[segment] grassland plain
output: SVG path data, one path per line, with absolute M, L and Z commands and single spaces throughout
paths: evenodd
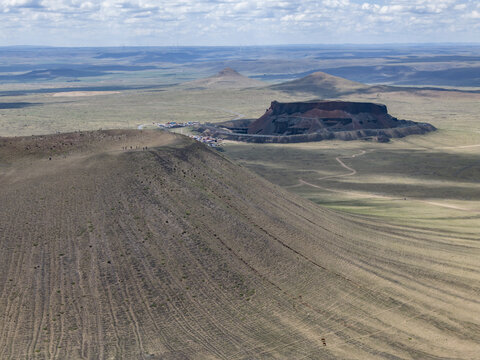
M 480 216 L 479 156 L 480 146 L 480 94 L 424 90 L 348 95 L 344 99 L 386 103 L 393 117 L 430 122 L 440 130 L 426 136 L 411 136 L 384 144 L 362 141 L 279 145 L 225 144 L 226 155 L 272 182 L 262 180 L 189 140 L 155 132 L 97 132 L 55 137 L 3 139 L 0 162 L 2 255 L 1 298 L 0 358 L 52 358 L 226 358 L 230 359 L 271 358 L 416 358 L 475 359 L 479 351 L 478 265 Z M 111 91 L 93 96 L 62 96 L 55 91 L 2 97 L 2 104 L 18 104 L 0 109 L 1 135 L 26 135 L 112 127 L 132 128 L 155 121 L 223 121 L 241 115 L 258 118 L 273 99 L 285 101 L 314 99 L 315 93 L 287 93 L 268 89 L 220 90 L 186 90 L 179 87 Z M 150 151 L 122 151 L 121 146 L 149 146 Z M 321 208 L 302 197 L 332 209 Z M 293 195 L 272 184 L 287 188 Z
M 6 95 L 1 97 L 0 108 L 0 136 L 16 136 L 36 134 L 45 134 L 78 130 L 93 130 L 115 128 L 135 128 L 139 125 L 154 122 L 183 121 L 218 122 L 235 118 L 239 115 L 255 118 L 262 114 L 273 99 L 292 101 L 301 98 L 284 93 L 271 90 L 267 88 L 235 89 L 217 89 L 187 90 L 178 86 L 155 89 L 117 90 L 112 95 L 111 91 L 100 92 L 94 87 L 90 88 L 90 92 L 95 91 L 96 96 L 72 96 L 67 92 L 57 92 L 53 89 L 47 93 L 33 93 L 11 96 Z M 76 89 L 72 87 L 72 92 L 79 94 Z
M 432 230 L 441 230 L 462 237 L 466 235 L 480 239 L 480 185 L 478 181 L 480 174 L 479 156 L 480 150 L 479 95 L 451 92 L 422 90 L 350 96 L 349 100 L 379 101 L 388 105 L 390 113 L 397 117 L 429 122 L 438 128 L 436 132 L 422 136 L 410 136 L 384 144 L 366 141 L 341 142 L 329 141 L 314 143 L 279 145 L 258 145 L 235 143 L 228 143 L 225 148 L 228 155 L 269 180 L 317 203 L 353 214 L 369 216 L 389 223 Z
M 478 280 L 479 243 L 474 234 L 459 234 L 436 229 L 384 224 L 375 219 L 325 209 L 264 180 L 199 143 L 182 136 L 155 131 L 117 130 L 1 139 L 0 248 L 0 358 L 5 359 L 103 359 L 122 358 L 157 359 L 340 359 L 394 359 L 475 359 L 480 351 L 480 312 Z

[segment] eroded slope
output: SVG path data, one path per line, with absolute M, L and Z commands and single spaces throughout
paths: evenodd
M 54 144 L 65 141 L 65 135 L 49 136 L 50 145 L 33 156 L 25 149 L 39 138 L 2 139 L 0 162 L 0 358 L 77 359 L 224 359 L 453 358 L 474 358 L 480 352 L 479 333 L 478 245 L 474 239 L 460 239 L 455 244 L 429 233 L 415 233 L 399 228 L 386 228 L 362 218 L 346 218 L 283 191 L 188 138 L 151 131 L 87 133 L 88 147 L 80 138 L 74 149 L 51 153 Z

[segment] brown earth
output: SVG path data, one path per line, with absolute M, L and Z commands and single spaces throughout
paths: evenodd
M 236 165 L 214 151 L 183 136 L 154 131 L 100 131 L 0 140 L 0 359 L 429 359 L 476 359 L 480 351 L 480 324 L 478 239 L 468 238 L 456 239 L 445 233 L 380 224 L 376 220 L 329 211 L 287 192 Z
M 274 100 L 263 116 L 255 120 L 248 119 L 234 120 L 216 124 L 206 124 L 198 126 L 196 130 L 206 135 L 231 140 L 265 143 L 291 143 L 296 142 L 319 141 L 327 139 L 354 140 L 359 139 L 374 139 L 380 142 L 388 142 L 391 137 L 402 137 L 413 134 L 423 134 L 430 131 L 434 131 L 435 127 L 429 124 L 397 119 L 388 114 L 386 105 L 362 102 L 315 100 L 317 101 L 281 103 Z

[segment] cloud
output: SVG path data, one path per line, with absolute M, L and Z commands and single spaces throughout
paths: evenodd
M 278 43 L 383 42 L 398 42 L 449 41 L 456 36 L 466 41 L 475 41 L 480 38 L 478 31 L 479 5 L 475 0 L 342 0 L 238 0 L 98 0 L 0 0 L 0 30 L 3 40 L 10 39 L 10 43 L 42 43 L 50 45 L 112 45 L 127 44 L 168 45 L 172 43 L 212 45 Z M 436 34 L 436 38 L 432 40 L 432 34 Z
M 473 10 L 473 11 L 465 15 L 466 18 L 475 19 L 480 19 L 480 12 L 476 10 Z
M 2 2 L 5 6 L 5 7 L 22 8 L 40 8 L 44 7 L 40 4 L 40 0 L 6 0 Z

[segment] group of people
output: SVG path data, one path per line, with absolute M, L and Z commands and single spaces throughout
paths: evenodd
M 134 149 L 133 146 L 122 146 L 122 150 L 127 150 L 131 149 L 132 150 Z M 141 150 L 148 150 L 148 147 L 146 146 L 141 148 L 143 149 Z M 140 147 L 136 146 L 135 145 L 135 149 L 137 149 Z

